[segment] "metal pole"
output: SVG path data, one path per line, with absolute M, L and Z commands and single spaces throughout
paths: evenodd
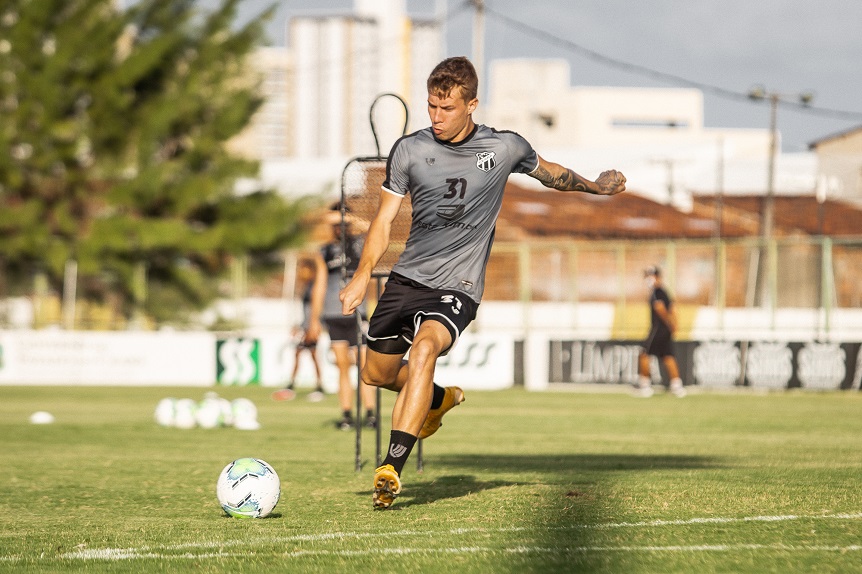
M 382 465 L 382 453 L 381 444 L 382 440 L 381 421 L 381 395 L 382 395 L 380 387 L 377 387 L 376 392 L 375 414 L 377 421 L 377 425 L 375 434 L 376 440 L 376 468 Z M 382 276 L 378 275 L 377 274 L 376 279 L 377 289 L 376 294 L 378 301 L 382 291 Z
M 773 305 L 769 274 L 773 266 L 771 247 L 774 224 L 775 169 L 777 149 L 777 110 L 781 95 L 773 93 L 769 94 L 770 106 L 770 142 L 767 178 L 767 187 L 761 222 L 761 246 L 762 252 L 761 263 L 759 267 L 758 280 L 759 302 L 762 307 L 772 307 Z
M 484 52 L 485 4 L 484 0 L 471 0 L 475 9 L 473 28 L 473 34 L 472 57 L 479 81 L 480 90 L 485 89 L 487 95 L 487 90 L 484 83 L 485 79 L 484 74 Z
M 357 375 L 356 398 L 355 435 L 355 469 L 357 472 L 362 470 L 361 450 L 362 418 L 362 388 L 361 371 L 362 367 L 360 350 L 362 343 L 361 316 L 358 310 L 353 313 L 356 319 L 357 338 L 356 357 Z
M 714 237 L 719 240 L 722 238 L 723 210 L 724 180 L 725 162 L 724 139 L 719 137 L 718 144 L 718 154 L 716 180 L 715 220 Z
M 767 187 L 761 218 L 761 228 L 760 263 L 757 276 L 757 290 L 760 306 L 765 307 L 775 306 L 774 297 L 770 283 L 775 281 L 775 277 L 768 277 L 771 268 L 777 267 L 776 262 L 771 261 L 770 246 L 773 240 L 774 220 L 775 174 L 777 156 L 779 152 L 777 124 L 777 116 L 778 106 L 782 99 L 790 96 L 775 92 L 769 92 L 760 86 L 749 92 L 749 97 L 753 100 L 769 100 L 770 106 L 770 142 L 768 164 Z M 813 99 L 813 93 L 801 93 L 793 96 L 805 106 L 809 105 Z
M 376 390 L 375 416 L 377 421 L 375 432 L 376 444 L 375 459 L 376 457 L 376 467 L 381 466 L 382 462 L 381 440 L 382 442 L 381 426 L 380 405 L 382 392 L 379 386 Z
M 833 261 L 832 257 L 833 249 L 832 239 L 829 237 L 824 237 L 822 242 L 821 265 L 821 310 L 823 317 L 823 341 L 828 340 L 831 328 L 831 314 L 834 303 L 833 294 L 834 285 L 833 280 Z
M 64 279 L 62 312 L 63 318 L 63 326 L 65 330 L 74 330 L 76 310 L 76 295 L 78 268 L 77 260 L 67 260 L 64 269 Z

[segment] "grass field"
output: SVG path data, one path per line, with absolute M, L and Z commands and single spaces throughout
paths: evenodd
M 370 489 L 374 463 L 373 434 L 366 434 L 363 472 L 354 472 L 354 435 L 333 428 L 338 409 L 334 396 L 321 403 L 270 401 L 267 388 L 217 388 L 224 398 L 248 397 L 258 405 L 262 430 L 160 428 L 152 421 L 155 404 L 166 395 L 201 400 L 206 389 L 4 387 L 0 389 L 0 452 L 5 469 L 0 486 L 0 572 L 482 572 L 861 572 L 862 566 L 862 397 L 860 393 L 694 394 L 682 400 L 660 394 L 646 401 L 621 394 L 494 392 L 467 392 L 467 401 L 447 416 L 443 429 L 424 444 L 425 471 L 417 474 L 413 459 L 403 474 L 404 492 L 390 511 L 372 511 Z M 225 518 L 215 498 L 215 480 L 227 461 L 254 455 L 271 463 L 282 478 L 282 496 L 273 516 L 258 521 Z M 53 425 L 30 425 L 29 414 L 46 409 L 57 417 Z

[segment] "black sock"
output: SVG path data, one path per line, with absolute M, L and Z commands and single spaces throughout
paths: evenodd
M 418 438 L 418 437 L 402 431 L 392 430 L 390 434 L 390 444 L 385 458 L 381 465 L 391 464 L 396 471 L 400 475 L 405 464 Z
M 352 412 L 349 410 L 344 410 L 343 413 L 343 418 L 347 420 L 352 420 Z
M 432 396 L 431 409 L 435 409 L 440 408 L 444 399 L 445 395 L 445 389 L 434 383 L 432 390 Z
M 367 409 L 366 412 L 366 419 L 372 418 L 376 417 L 375 416 L 374 410 L 370 409 Z

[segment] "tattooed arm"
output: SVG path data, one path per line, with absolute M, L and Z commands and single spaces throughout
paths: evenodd
M 535 170 L 528 174 L 539 181 L 547 187 L 563 191 L 577 191 L 603 195 L 614 195 L 625 190 L 626 179 L 621 172 L 610 170 L 601 173 L 595 182 L 589 180 L 581 176 L 570 169 L 555 163 L 546 161 L 539 156 L 539 164 Z

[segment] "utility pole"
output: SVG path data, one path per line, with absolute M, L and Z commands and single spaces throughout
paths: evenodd
M 722 235 L 724 188 L 725 156 L 725 144 L 723 136 L 718 138 L 718 153 L 716 169 L 716 186 L 715 209 L 715 220 L 714 237 L 720 241 Z
M 470 0 L 475 10 L 473 26 L 472 60 L 478 76 L 479 82 L 479 90 L 485 90 L 486 95 L 488 87 L 485 82 L 484 71 L 484 43 L 485 21 L 485 4 L 484 0 Z
M 650 160 L 650 163 L 664 165 L 667 171 L 667 205 L 673 205 L 675 194 L 675 165 L 682 163 L 688 163 L 690 160 L 682 160 L 674 158 L 662 158 Z
M 804 105 L 810 104 L 813 99 L 813 94 L 809 92 L 789 95 L 776 92 L 770 92 L 759 86 L 749 91 L 749 98 L 753 100 L 768 100 L 770 105 L 770 119 L 769 123 L 770 139 L 767 178 L 767 187 L 762 209 L 760 226 L 761 236 L 761 255 L 758 262 L 757 285 L 758 300 L 762 307 L 775 306 L 771 291 L 767 285 L 767 280 L 774 265 L 771 254 L 771 245 L 773 238 L 774 226 L 775 173 L 778 148 L 777 113 L 779 103 L 796 99 Z
M 445 57 L 448 53 L 447 40 L 447 29 L 448 11 L 447 0 L 436 0 L 436 5 L 435 16 L 438 22 L 438 28 L 440 32 L 440 50 L 441 57 Z

